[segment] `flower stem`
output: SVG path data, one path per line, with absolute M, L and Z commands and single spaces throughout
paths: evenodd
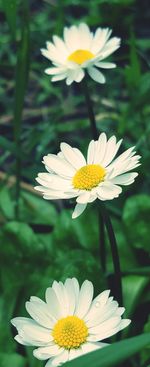
M 112 257 L 114 269 L 114 277 L 116 293 L 116 297 L 120 305 L 122 305 L 123 300 L 122 293 L 121 274 L 119 257 L 116 239 L 112 224 L 110 218 L 109 214 L 104 204 L 102 202 L 101 205 L 101 211 L 102 212 L 98 211 L 99 224 L 100 240 L 100 259 L 101 267 L 105 274 L 106 270 L 106 259 L 105 238 L 105 226 L 106 228 L 111 248 Z M 83 92 L 84 90 L 85 99 L 87 106 L 89 119 L 90 121 L 93 138 L 97 140 L 98 138 L 98 132 L 92 104 L 90 97 L 90 96 L 87 83 L 85 77 L 82 82 Z
M 111 247 L 112 256 L 114 269 L 114 275 L 115 283 L 116 297 L 120 305 L 124 304 L 123 303 L 122 288 L 121 277 L 121 273 L 119 256 L 116 239 L 115 235 L 111 221 L 109 214 L 104 204 L 104 203 L 101 204 L 102 208 L 102 213 L 108 235 L 109 240 Z
M 93 139 L 97 140 L 98 138 L 98 131 L 97 129 L 95 117 L 93 109 L 92 101 L 91 101 L 87 83 L 85 77 L 82 82 L 83 91 L 85 98 L 86 103 L 88 111 L 89 120 L 90 122 Z M 103 218 L 98 206 L 98 216 L 99 234 L 99 245 L 100 259 L 100 263 L 102 271 L 105 273 L 106 269 L 106 261 L 105 246 L 105 242 L 104 223 Z
M 90 98 L 90 96 L 87 83 L 85 77 L 82 82 L 82 85 L 84 94 L 87 107 L 88 111 L 88 114 L 91 126 L 92 135 L 95 140 L 99 139 L 98 138 L 98 131 L 97 129 L 95 117 L 93 109 L 92 102 Z
M 106 259 L 105 242 L 105 225 L 102 214 L 101 213 L 98 207 L 98 213 L 99 229 L 99 250 L 100 256 L 101 268 L 104 274 L 106 273 Z

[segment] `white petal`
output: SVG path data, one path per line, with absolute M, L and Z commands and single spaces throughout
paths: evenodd
M 81 347 L 82 347 L 82 350 L 83 354 L 84 354 L 100 349 L 108 345 L 107 343 L 97 343 L 99 342 L 95 343 L 97 342 L 93 343 L 88 342 L 84 343 Z
M 21 344 L 21 345 L 30 346 L 35 345 L 33 343 L 25 340 L 18 334 L 13 338 L 17 341 L 17 342 Z
M 86 321 L 87 326 L 90 327 L 97 326 L 107 320 L 111 318 L 112 317 L 120 316 L 120 312 L 118 312 L 118 303 L 115 301 L 114 301 L 110 304 L 108 303 L 104 306 L 106 307 L 97 307 L 97 310 L 95 306 L 95 313 L 93 313 L 93 316 L 89 318 L 89 321 Z
M 87 164 L 92 164 L 94 163 L 95 149 L 95 143 L 93 139 L 89 144 L 88 148 L 87 157 Z
M 53 67 L 45 69 L 45 73 L 48 75 L 58 75 L 64 73 L 66 73 L 66 69 L 67 71 L 66 67 Z
M 122 185 L 128 185 L 134 182 L 135 179 L 138 175 L 138 173 L 134 172 L 132 173 L 128 173 L 117 176 L 111 180 L 112 183 Z
M 67 76 L 67 74 L 65 73 L 63 73 L 56 76 L 53 76 L 51 79 L 52 82 L 57 82 L 57 81 L 65 79 Z
M 81 346 L 80 348 L 74 349 L 70 349 L 69 356 L 69 360 L 72 360 L 82 355 L 83 353 Z
M 76 278 L 72 278 L 72 280 L 74 288 L 75 296 L 76 300 L 76 304 L 77 304 L 79 296 L 79 284 L 77 279 Z
M 34 357 L 35 357 L 40 360 L 45 360 L 52 357 L 53 356 L 60 354 L 62 351 L 62 347 L 61 349 L 58 345 L 54 344 L 53 345 L 45 347 L 42 347 L 34 350 L 33 353 Z
M 73 25 L 69 28 L 65 27 L 64 30 L 64 39 L 67 47 L 70 52 L 72 52 L 79 48 L 80 41 L 78 29 L 77 27 Z
M 87 313 L 91 305 L 92 300 L 93 296 L 93 284 L 87 280 L 82 284 L 82 285 L 80 290 L 78 302 L 77 307 L 75 311 L 75 315 L 76 315 L 81 318 L 83 318 Z
M 83 204 L 88 203 L 89 199 L 90 199 L 91 193 L 90 191 L 85 191 L 85 192 L 78 196 L 76 201 L 78 202 L 76 203 Z
M 46 304 L 39 304 L 41 303 L 34 301 L 30 301 L 32 302 L 26 302 L 26 309 L 27 311 L 34 320 L 41 325 L 45 327 L 50 329 L 53 327 L 55 319 L 54 321 L 53 317 L 50 314 L 48 308 Z
M 66 161 L 62 159 L 57 156 L 53 155 L 43 156 L 44 165 L 45 164 L 56 173 L 61 175 L 63 177 L 70 177 L 72 178 L 75 173 L 75 169 Z
M 59 54 L 56 49 L 54 45 L 52 44 L 51 44 L 51 48 L 47 49 L 41 49 L 41 51 L 42 55 L 49 59 L 50 60 L 57 63 L 60 63 L 60 58 Z M 50 44 L 50 43 L 46 43 L 49 44 Z
M 74 286 L 74 281 L 73 283 L 72 279 L 66 279 L 65 283 L 65 287 L 68 295 L 69 306 L 68 313 L 69 315 L 73 315 L 74 313 L 74 312 L 76 305 L 76 296 Z
M 95 151 L 94 159 L 93 163 L 96 164 L 100 164 L 101 166 L 107 147 L 107 138 L 105 133 L 101 133 L 99 137 Z
M 82 161 L 82 166 L 86 165 L 86 161 L 83 155 L 79 149 L 75 148 L 73 148 L 80 161 L 81 163 Z
M 110 290 L 106 290 L 104 291 L 97 296 L 93 301 L 91 305 L 91 307 L 85 318 L 85 321 L 88 322 L 88 321 L 93 319 L 95 317 L 95 313 L 100 312 L 99 310 L 102 310 L 103 308 L 106 304 L 107 303 L 110 292 Z
M 101 60 L 102 60 L 107 57 L 114 52 L 120 47 L 120 39 L 116 37 L 111 38 L 107 43 L 106 43 L 104 47 L 101 51 Z
M 72 70 L 68 70 L 66 82 L 67 85 L 71 85 L 73 81 L 79 82 L 83 79 L 84 75 L 84 73 L 80 67 L 79 66 L 75 68 L 77 69 Z
M 65 179 L 55 174 L 43 173 L 39 173 L 37 179 L 36 177 L 36 181 L 42 185 L 43 186 L 51 189 L 58 190 L 63 190 L 68 191 L 73 188 L 72 187 L 71 180 L 69 179 Z
M 22 325 L 30 323 L 29 324 L 37 325 L 35 324 L 37 323 L 33 320 L 29 318 L 23 317 L 16 317 L 12 319 L 11 320 L 11 324 L 17 328 L 18 331 L 21 326 L 22 328 Z
M 108 182 L 104 181 L 105 182 L 99 185 L 101 186 L 97 187 L 97 191 L 98 197 L 100 200 L 111 200 L 119 196 L 119 195 L 122 191 L 122 188 L 116 185 L 112 184 L 110 183 L 112 182 Z
M 69 351 L 67 350 L 63 350 L 62 353 L 57 356 L 58 357 L 53 358 L 52 365 L 53 366 L 57 366 L 68 361 L 69 355 Z
M 115 68 L 116 68 L 116 64 L 108 62 L 97 62 L 95 65 L 98 67 L 106 69 Z
M 102 47 L 103 48 L 107 41 L 112 31 L 108 28 L 103 28 L 105 29 L 99 28 L 98 28 L 95 33 L 93 41 L 91 47 L 91 51 L 95 54 L 101 51 Z
M 81 159 L 79 159 L 79 156 L 77 152 L 76 154 L 76 151 L 69 145 L 65 143 L 61 143 L 61 150 L 65 158 L 75 169 L 79 169 L 80 168 L 84 165 L 86 165 L 86 162 L 83 155 L 81 155 Z
M 58 190 L 57 191 L 52 189 L 46 188 L 43 186 L 38 186 L 34 187 L 34 189 L 43 193 L 43 197 L 48 200 L 66 199 L 69 199 L 77 196 L 78 194 L 78 190 L 73 190 L 73 189 L 65 193 L 64 191 Z
M 35 301 L 41 304 L 45 305 L 45 302 L 38 297 L 34 296 L 31 296 L 30 299 L 30 301 Z
M 115 316 L 117 317 L 113 317 L 96 326 L 92 327 L 90 327 L 89 332 L 91 334 L 99 334 L 108 330 L 110 330 L 116 328 L 119 324 L 120 326 L 121 318 L 118 316 L 119 317 Z
M 53 338 L 52 338 L 51 334 L 50 329 L 47 329 L 40 326 L 33 320 L 28 318 L 22 317 L 17 317 L 13 319 L 12 318 L 11 323 L 17 328 L 19 335 L 18 337 L 18 334 L 15 338 L 18 342 L 24 345 L 28 345 L 41 346 L 51 342 Z
M 89 28 L 85 23 L 81 23 L 79 26 L 80 43 L 81 49 L 88 49 L 86 50 L 90 49 L 90 47 L 92 43 L 92 37 L 93 39 L 92 33 L 91 33 Z
M 61 318 L 62 315 L 61 310 L 61 304 L 59 302 L 55 292 L 52 288 L 47 288 L 45 296 L 47 304 L 48 304 L 49 310 L 53 317 L 55 317 L 57 319 Z
M 19 331 L 19 335 L 24 339 L 32 342 L 34 344 L 31 344 L 37 346 L 41 345 L 41 346 L 46 344 L 52 341 L 52 339 L 53 339 L 51 335 L 50 330 L 49 330 L 38 325 L 35 325 L 25 324 L 21 327 Z
M 53 359 L 49 359 L 46 364 L 45 367 L 53 367 L 53 363 L 52 365 Z
M 57 49 L 61 56 L 62 57 L 63 55 L 64 59 L 66 59 L 68 55 L 68 51 L 65 44 L 62 39 L 61 40 L 58 36 L 54 35 L 53 38 L 54 43 Z
M 75 80 L 77 83 L 82 82 L 80 81 L 84 78 L 85 74 L 84 70 L 80 68 L 78 71 L 77 76 L 76 74 Z
M 101 84 L 104 84 L 105 82 L 105 78 L 103 74 L 98 70 L 94 67 L 90 67 L 87 69 L 88 73 L 93 80 Z
M 100 333 L 96 334 L 90 334 L 88 338 L 89 341 L 99 341 L 107 338 L 114 335 L 118 332 L 125 328 L 126 327 L 130 324 L 131 320 L 125 319 L 124 320 L 120 320 L 122 321 L 118 324 L 119 325 L 113 328 L 108 328 L 110 327 L 103 329 L 101 329 Z
M 74 211 L 72 215 L 73 220 L 74 219 L 81 215 L 85 209 L 87 205 L 88 204 L 76 204 Z
M 116 312 L 118 316 L 120 316 L 125 312 L 125 308 L 123 307 L 118 307 L 117 311 Z
M 105 167 L 107 167 L 109 163 L 113 160 L 121 144 L 122 140 L 120 140 L 117 144 L 116 142 L 116 138 L 117 137 L 113 136 L 108 140 L 106 147 L 106 151 L 103 159 L 101 162 L 101 164 Z

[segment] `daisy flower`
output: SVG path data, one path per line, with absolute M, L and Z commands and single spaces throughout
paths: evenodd
M 107 344 L 102 342 L 102 340 L 109 338 L 130 324 L 130 320 L 120 318 L 125 310 L 123 307 L 118 307 L 118 303 L 112 299 L 114 298 L 109 296 L 110 290 L 104 291 L 93 300 L 93 284 L 86 279 L 80 288 L 76 278 L 67 279 L 65 283 L 54 281 L 51 287 L 47 289 L 45 295 L 46 303 L 37 297 L 31 297 L 29 302 L 26 302 L 26 310 L 32 318 L 20 317 L 16 317 L 10 321 L 17 329 L 18 333 L 14 339 L 19 343 L 28 346 L 33 346 L 38 347 L 33 351 L 33 355 L 40 360 L 48 360 L 45 367 L 57 366 L 84 354 L 106 346 Z
M 129 185 L 133 183 L 138 172 L 129 172 L 140 165 L 139 161 L 140 157 L 139 155 L 135 155 L 134 146 L 128 149 L 116 158 L 117 152 L 121 144 L 122 140 L 116 141 L 116 137 L 114 136 L 107 140 L 106 133 L 101 133 L 97 141 L 92 140 L 89 145 L 86 160 L 80 150 L 62 142 L 60 146 L 60 151 L 57 155 L 53 154 L 49 154 L 43 158 L 43 162 L 48 173 L 39 173 L 36 179 L 41 186 L 36 186 L 35 189 L 43 193 L 43 198 L 49 200 L 76 198 L 77 203 L 73 213 L 72 218 L 78 217 L 85 209 L 88 203 L 90 203 L 98 199 L 103 201 L 117 198 L 122 191 L 121 185 Z
M 98 28 L 95 33 L 92 33 L 87 25 L 82 23 L 77 26 L 74 25 L 69 28 L 65 27 L 63 36 L 64 40 L 55 35 L 53 37 L 53 42 L 46 42 L 47 49 L 41 49 L 42 54 L 52 62 L 54 66 L 45 70 L 46 74 L 52 75 L 52 80 L 53 82 L 61 80 L 66 79 L 66 84 L 69 85 L 74 81 L 78 83 L 84 78 L 86 69 L 88 73 L 93 80 L 100 83 L 105 83 L 105 78 L 103 74 L 97 68 L 107 69 L 116 67 L 115 63 L 105 62 L 104 59 L 110 55 L 119 48 L 120 44 L 120 39 L 116 37 L 110 38 L 112 31 L 108 28 Z

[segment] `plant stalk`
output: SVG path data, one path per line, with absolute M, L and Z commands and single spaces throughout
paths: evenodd
M 123 303 L 122 287 L 121 278 L 121 272 L 119 256 L 116 238 L 115 235 L 110 217 L 106 207 L 105 206 L 103 202 L 101 205 L 103 218 L 106 228 L 110 244 L 111 248 L 112 257 L 114 269 L 114 281 L 115 285 L 116 297 L 119 303 L 119 305 L 122 305 Z
M 116 292 L 116 297 L 120 305 L 122 305 L 123 301 L 122 292 L 121 273 L 119 256 L 116 239 L 112 224 L 110 218 L 109 214 L 104 204 L 105 203 L 101 203 L 101 211 L 98 210 L 99 225 L 100 239 L 100 259 L 101 267 L 104 273 L 106 273 L 106 260 L 105 237 L 105 228 L 106 228 L 111 248 L 112 257 L 114 269 L 114 280 Z M 95 140 L 99 139 L 98 138 L 98 133 L 92 102 L 90 98 L 90 96 L 87 83 L 85 77 L 82 82 L 82 85 L 86 103 L 88 111 L 88 114 L 91 126 L 92 135 Z
M 94 140 L 97 140 L 98 138 L 98 132 L 96 124 L 95 116 L 94 114 L 93 107 L 89 92 L 88 86 L 85 77 L 82 82 L 83 92 L 85 97 L 85 101 L 87 106 L 89 120 L 90 122 L 92 135 Z M 104 273 L 106 272 L 106 262 L 105 243 L 105 228 L 103 218 L 98 206 L 98 216 L 99 236 L 99 248 L 100 260 L 100 264 L 101 268 Z

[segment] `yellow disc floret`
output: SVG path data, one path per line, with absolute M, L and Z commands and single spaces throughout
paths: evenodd
M 106 173 L 106 170 L 102 167 L 100 165 L 94 164 L 90 164 L 85 166 L 84 166 L 79 169 L 74 176 L 72 181 L 74 188 L 84 190 L 90 190 L 95 187 L 98 186 L 99 183 L 103 181 Z
M 60 319 L 55 325 L 52 332 L 52 335 L 56 344 L 57 344 L 61 347 L 63 347 L 66 349 L 77 348 L 86 341 L 88 334 L 88 329 L 84 321 L 79 318 L 76 316 L 67 316 L 67 317 Z
M 91 52 L 87 50 L 84 50 L 80 49 L 73 52 L 73 53 L 69 55 L 68 60 L 76 63 L 80 65 L 85 62 L 93 58 L 95 55 Z

